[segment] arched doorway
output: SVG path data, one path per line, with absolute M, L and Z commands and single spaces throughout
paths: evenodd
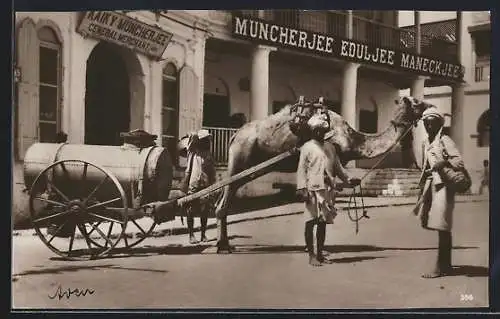
M 230 103 L 229 90 L 227 85 L 223 79 L 207 74 L 205 82 L 205 89 L 203 103 L 203 126 L 208 127 L 227 127 L 230 123 Z
M 130 130 L 130 80 L 126 63 L 118 47 L 112 44 L 101 42 L 92 51 L 87 61 L 86 83 L 85 106 L 85 144 L 104 145 L 121 145 L 120 132 L 125 132 Z
M 481 115 L 478 120 L 477 125 L 477 135 L 478 137 L 477 142 L 477 146 L 480 147 L 489 147 L 490 143 L 490 132 L 491 128 L 490 123 L 490 113 L 489 109 L 484 112 Z

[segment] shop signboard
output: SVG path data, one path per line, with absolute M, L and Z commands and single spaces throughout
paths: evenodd
M 144 54 L 155 59 L 161 59 L 162 56 L 172 37 L 172 33 L 166 31 L 156 26 L 149 25 L 118 12 L 110 11 L 86 11 L 76 31 L 85 36 L 87 36 L 103 40 L 123 46 Z
M 443 78 L 455 82 L 462 81 L 464 74 L 464 67 L 456 62 L 446 60 L 446 57 L 439 58 L 377 46 L 331 35 L 281 25 L 259 19 L 237 15 L 233 15 L 232 32 L 235 37 L 273 46 L 304 51 L 315 54 L 360 63 L 366 63 L 415 73 L 427 76 Z

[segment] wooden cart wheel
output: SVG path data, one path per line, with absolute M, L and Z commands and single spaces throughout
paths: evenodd
M 37 176 L 30 189 L 30 197 L 29 202 L 31 221 L 36 232 L 44 244 L 57 254 L 67 259 L 76 260 L 86 260 L 96 258 L 107 254 L 117 245 L 126 229 L 128 218 L 128 208 L 126 195 L 121 185 L 113 174 L 101 167 L 82 160 L 63 160 L 52 164 L 46 168 Z
M 114 251 L 118 252 L 121 250 L 131 248 L 137 245 L 143 241 L 150 236 L 157 224 L 152 218 L 148 217 L 137 218 L 136 216 L 129 216 L 129 221 L 126 232 L 123 233 L 119 241 L 115 247 L 114 246 Z M 90 239 L 91 243 L 99 247 L 104 247 L 101 243 L 95 242 L 91 236 Z M 114 227 L 114 225 L 110 225 L 110 227 Z
M 152 218 L 148 217 L 143 217 L 140 222 L 136 219 L 129 219 L 131 223 L 129 223 L 126 233 L 122 237 L 122 239 L 116 248 L 121 248 L 123 243 L 123 248 L 131 248 L 137 245 L 143 241 L 150 236 L 157 224 Z

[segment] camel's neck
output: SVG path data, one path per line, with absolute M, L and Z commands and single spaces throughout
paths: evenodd
M 360 158 L 373 158 L 383 154 L 390 150 L 396 143 L 398 143 L 402 136 L 408 130 L 408 126 L 396 126 L 391 123 L 384 131 L 378 134 L 367 134 L 356 131 L 353 132 L 352 137 L 355 146 L 354 150 Z

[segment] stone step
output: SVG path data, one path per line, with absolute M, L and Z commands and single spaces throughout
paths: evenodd
M 419 194 L 419 189 L 405 190 L 403 191 L 389 192 L 386 190 L 367 190 L 363 189 L 363 194 L 367 196 L 377 196 L 381 197 L 390 196 L 397 196 L 401 197 L 414 196 L 418 196 Z
M 390 173 L 385 173 L 380 172 L 376 173 L 372 173 L 370 174 L 365 178 L 374 179 L 390 179 L 397 178 L 402 179 L 415 178 L 419 178 L 420 174 L 421 173 L 396 173 L 398 174 Z
M 407 185 L 411 185 L 418 184 L 419 180 L 418 178 L 405 179 L 401 179 L 397 178 L 399 179 L 374 179 L 363 182 L 363 186 L 366 187 L 376 186 L 383 185 L 396 184 Z
M 418 184 L 412 185 L 397 185 L 388 184 L 384 185 L 378 185 L 367 187 L 368 186 L 363 186 L 363 189 L 366 190 L 377 190 L 394 189 L 406 191 L 407 190 L 419 189 L 419 188 Z
M 419 186 L 418 184 L 421 172 L 415 169 L 384 169 L 380 170 L 377 170 L 368 175 L 365 182 L 363 184 L 363 193 L 368 196 L 378 196 L 382 197 L 389 196 L 417 196 L 419 193 Z

